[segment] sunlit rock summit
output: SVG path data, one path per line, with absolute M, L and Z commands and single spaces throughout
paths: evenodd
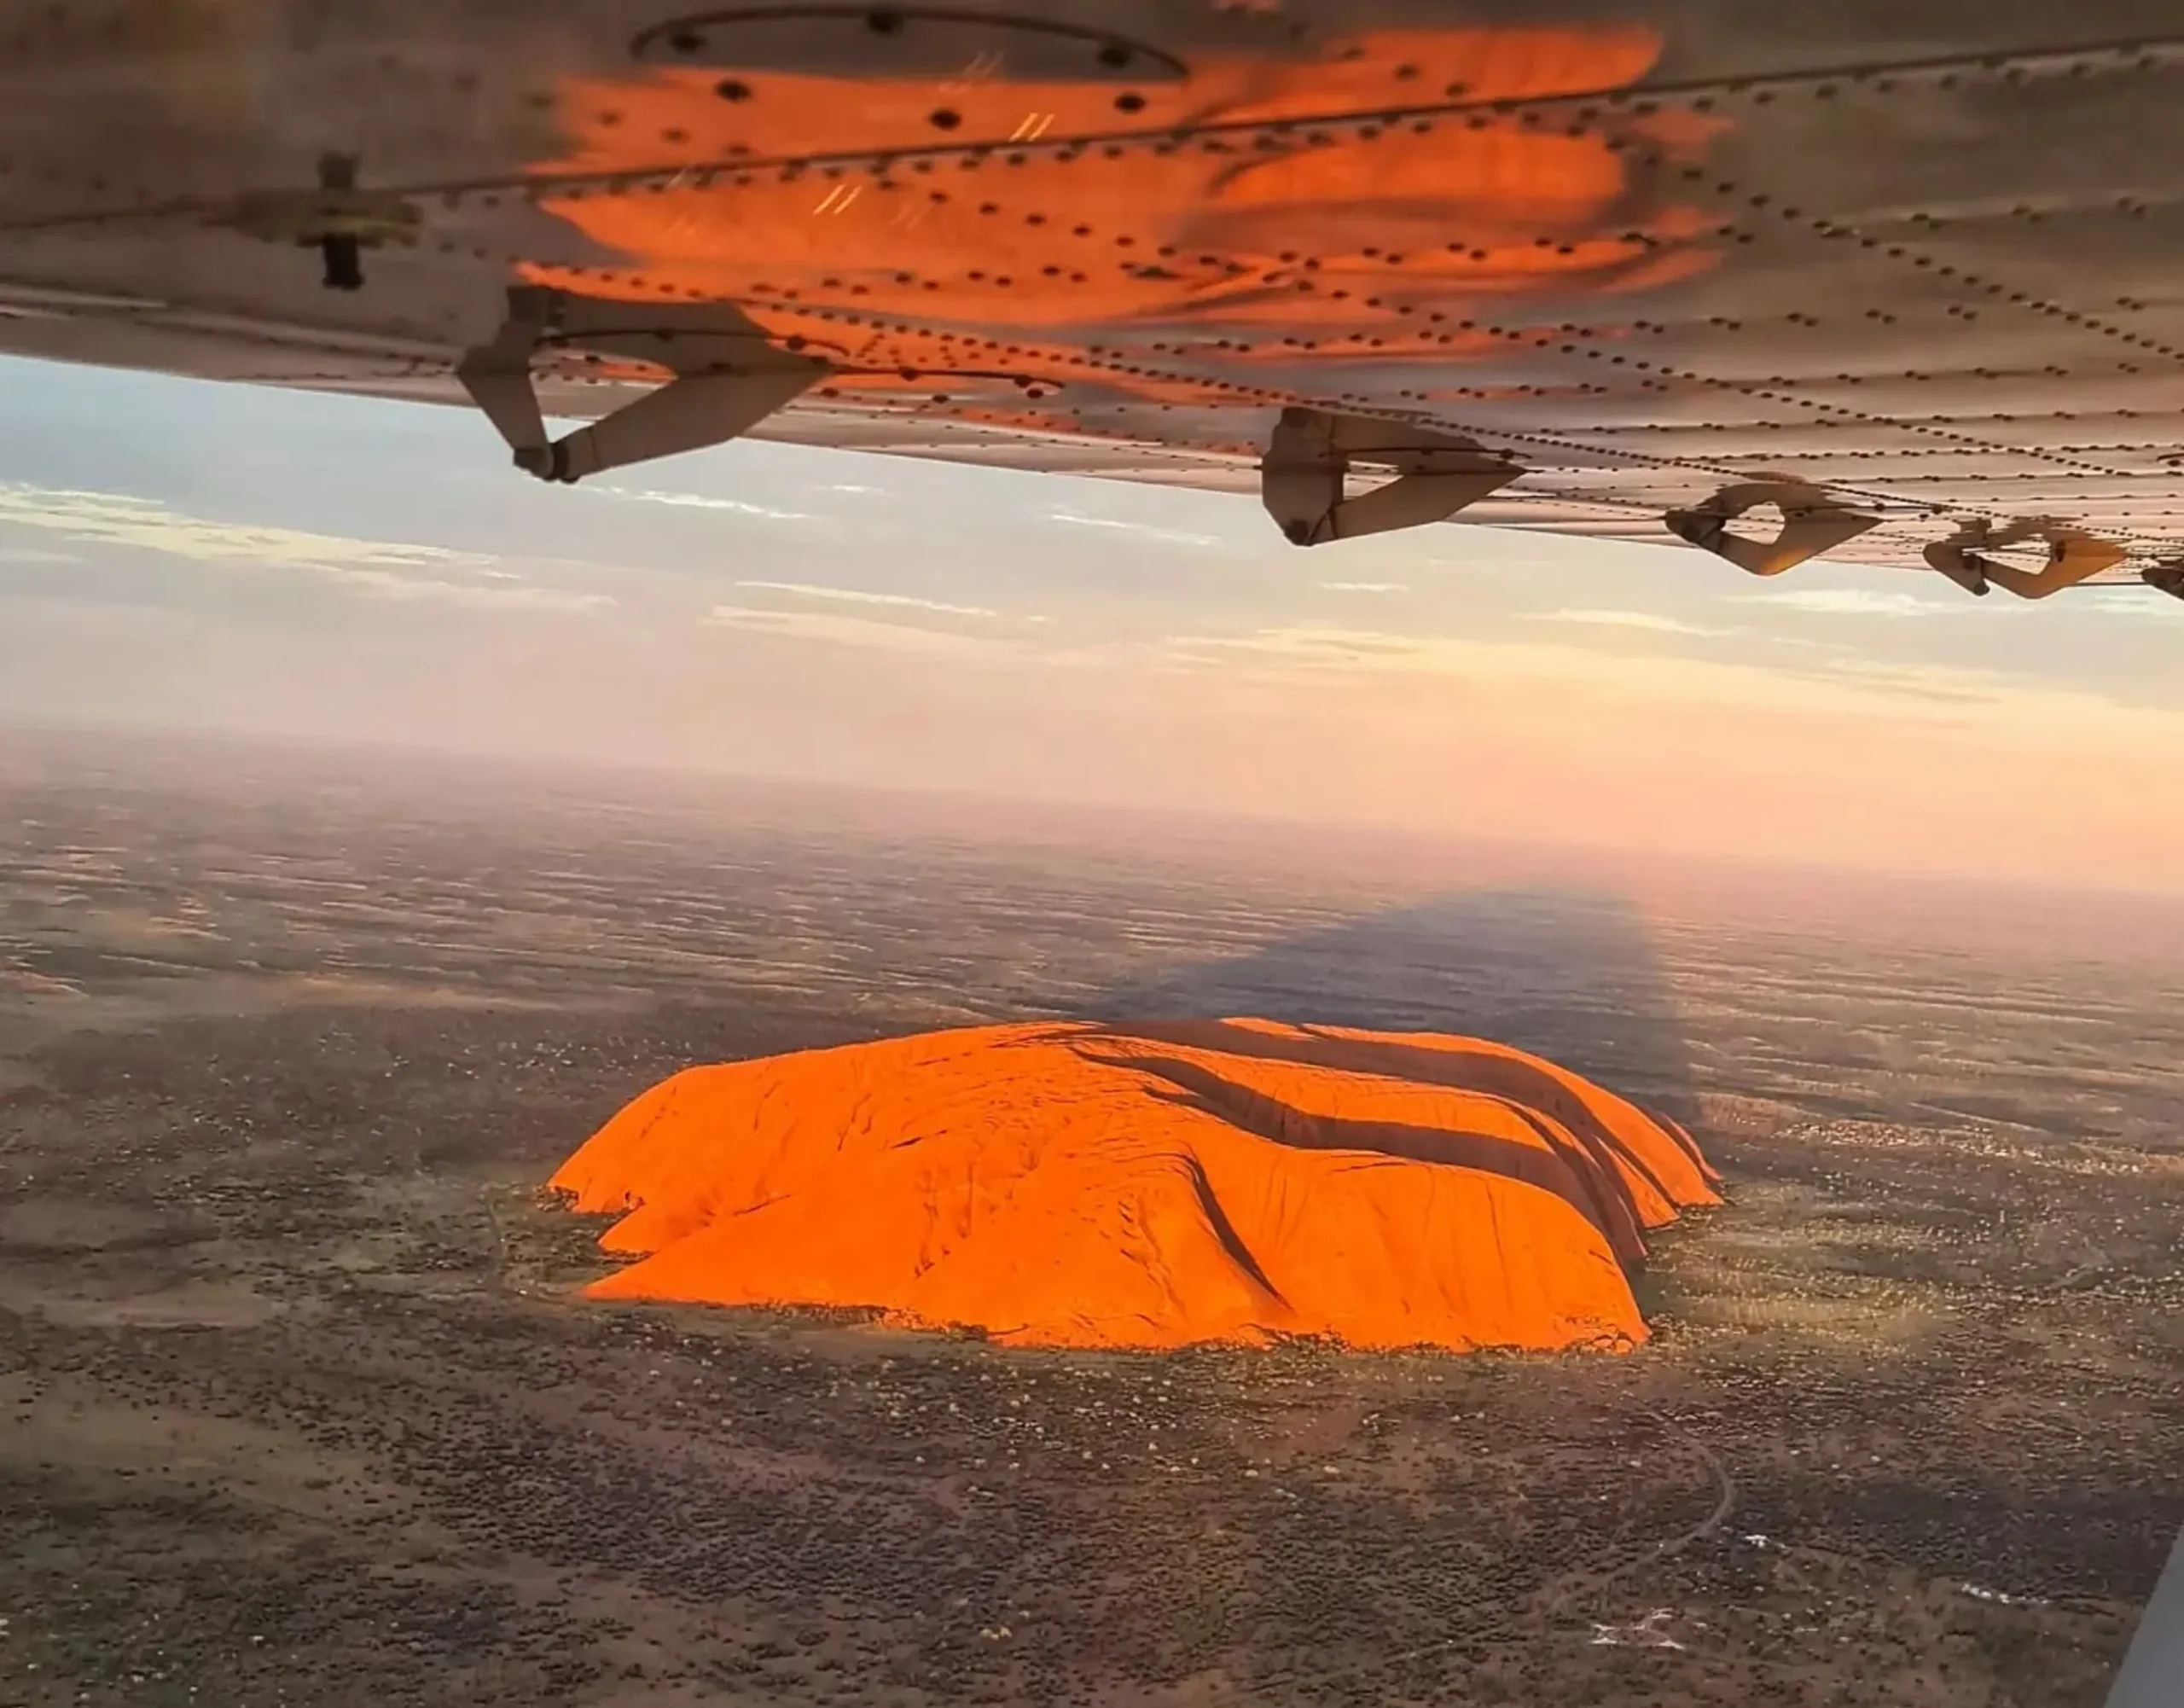
M 1542 1059 L 1478 1039 L 1238 1020 L 1119 1025 L 1039 1023 L 955 1030 L 682 1072 L 627 1105 L 561 1168 L 551 1182 L 584 1211 L 626 1211 L 602 1239 L 606 1250 L 642 1257 L 590 1286 L 593 1298 L 874 1308 L 903 1326 L 975 1327 L 1005 1343 L 1091 1347 L 1155 1347 L 1321 1335 L 1357 1347 L 1629 1347 L 1647 1334 L 1625 1273 L 1646 1232 L 1716 1198 L 1715 1176 L 1685 1130 Z

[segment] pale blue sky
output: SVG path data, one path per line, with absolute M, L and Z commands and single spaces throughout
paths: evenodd
M 1243 498 L 746 442 L 558 489 L 517 474 L 490 428 L 467 412 L 9 361 L 0 363 L 0 718 L 357 739 L 1030 795 L 1216 807 L 1450 831 L 1496 829 L 1648 845 L 1752 846 L 1931 867 L 1970 844 L 1997 868 L 2131 880 L 2177 833 L 2175 736 L 2184 727 L 2184 605 L 2136 588 L 2085 593 L 2038 607 L 1965 598 L 1931 576 L 1818 566 L 1763 584 L 1699 553 L 1448 526 L 1299 551 Z

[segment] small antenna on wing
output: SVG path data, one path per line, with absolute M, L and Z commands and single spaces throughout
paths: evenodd
M 328 288 L 355 291 L 362 288 L 363 282 L 360 240 L 353 231 L 329 231 L 317 240 L 324 262 L 323 282 Z M 318 164 L 318 181 L 322 189 L 338 192 L 353 192 L 357 187 L 357 161 L 355 156 L 331 153 L 322 155 Z

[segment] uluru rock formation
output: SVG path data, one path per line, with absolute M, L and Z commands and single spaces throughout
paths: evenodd
M 1006 1343 L 1147 1348 L 1321 1335 L 1357 1347 L 1525 1348 L 1634 1345 L 1647 1335 L 1624 1269 L 1682 1207 L 1718 1202 L 1716 1177 L 1684 1130 L 1539 1058 L 1474 1038 L 1231 1020 L 1127 1025 L 1038 1023 L 956 1030 L 686 1071 L 649 1089 L 616 1115 L 552 1177 L 582 1211 L 624 1213 L 601 1239 L 606 1251 L 642 1256 L 589 1287 L 592 1298 L 874 1308 L 904 1326 L 976 1327 Z

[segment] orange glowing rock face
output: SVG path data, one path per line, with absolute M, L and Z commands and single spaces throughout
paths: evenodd
M 642 1257 L 587 1288 L 595 1298 L 872 1308 L 903 1327 L 975 1327 L 1000 1342 L 1056 1346 L 1156 1348 L 1316 1335 L 1361 1348 L 1629 1348 L 1647 1338 L 1623 1266 L 1643 1253 L 1642 1234 L 1716 1198 L 1715 1176 L 1684 1130 L 1539 1058 L 1477 1039 L 1231 1020 L 1112 1026 L 1065 1022 L 966 1029 L 683 1072 L 644 1094 L 609 1121 L 552 1178 L 581 1211 L 625 1213 L 601 1240 L 605 1250 Z

